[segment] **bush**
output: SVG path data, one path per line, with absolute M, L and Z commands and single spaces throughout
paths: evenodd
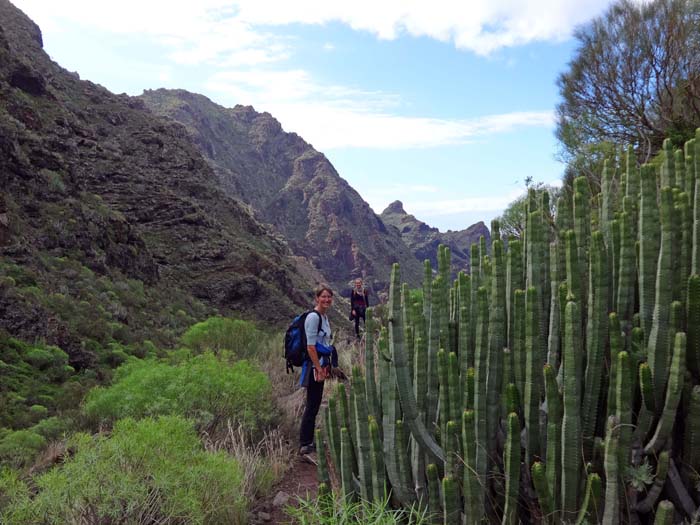
M 214 426 L 228 419 L 238 422 L 252 432 L 267 425 L 272 418 L 271 384 L 266 375 L 245 361 L 240 361 L 231 365 L 223 363 L 210 353 L 205 353 L 175 366 L 150 360 L 142 361 L 134 360 L 117 369 L 112 387 L 96 387 L 88 394 L 85 404 L 85 413 L 94 420 L 115 420 L 126 417 L 140 418 L 161 415 L 178 415 L 195 419 L 200 426 Z
M 212 317 L 204 321 L 191 326 L 182 337 L 182 344 L 198 353 L 210 350 L 216 354 L 224 350 L 230 350 L 240 359 L 254 357 L 260 341 L 264 334 L 255 328 L 253 324 L 247 321 L 220 317 Z
M 137 420 L 127 419 L 118 422 L 111 437 L 99 436 L 94 438 L 84 434 L 75 435 L 70 445 L 74 452 L 62 465 L 36 478 L 38 493 L 31 501 L 10 473 L 0 477 L 0 498 L 10 499 L 0 514 L 0 521 L 11 524 L 80 523 L 87 520 L 92 523 L 191 523 L 196 524 L 245 523 L 247 504 L 240 491 L 242 475 L 239 465 L 224 454 L 205 452 L 191 423 L 179 417 Z M 7 496 L 11 489 L 15 496 Z
M 0 440 L 0 461 L 5 465 L 17 468 L 24 467 L 31 463 L 36 456 L 46 445 L 46 439 L 35 432 L 28 430 L 20 430 L 7 432 Z
M 55 416 L 44 419 L 40 421 L 30 429 L 33 432 L 42 436 L 47 440 L 58 440 L 73 427 L 73 422 L 68 419 L 56 417 Z

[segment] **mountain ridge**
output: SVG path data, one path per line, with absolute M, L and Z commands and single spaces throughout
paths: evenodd
M 387 228 L 381 219 L 362 198 L 338 173 L 323 153 L 317 151 L 297 134 L 285 132 L 279 122 L 268 113 L 259 113 L 249 106 L 222 107 L 204 96 L 180 90 L 147 90 L 140 96 L 151 110 L 183 124 L 232 196 L 236 196 L 251 206 L 260 219 L 273 225 L 288 242 L 295 253 L 307 255 L 335 286 L 349 294 L 348 282 L 355 277 L 365 277 L 378 289 L 387 288 L 391 263 L 400 262 L 404 280 L 416 287 L 422 277 L 421 263 L 414 257 L 397 232 Z

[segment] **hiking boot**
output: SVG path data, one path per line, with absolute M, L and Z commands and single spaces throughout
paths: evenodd
M 299 451 L 300 455 L 306 455 L 313 454 L 316 452 L 316 448 L 314 444 L 310 444 L 308 445 L 304 445 L 300 447 Z

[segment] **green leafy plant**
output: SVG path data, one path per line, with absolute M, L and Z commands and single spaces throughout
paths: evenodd
M 87 396 L 84 408 L 87 415 L 95 421 L 104 420 L 113 421 L 126 417 L 139 418 L 162 415 L 178 415 L 194 419 L 200 427 L 214 428 L 228 419 L 238 422 L 250 431 L 266 426 L 272 418 L 271 385 L 266 375 L 247 361 L 239 361 L 232 364 L 224 363 L 208 352 L 176 365 L 172 365 L 151 360 L 133 360 L 116 370 L 113 386 L 95 388 Z
M 242 473 L 239 464 L 224 453 L 209 453 L 204 450 L 191 422 L 176 416 L 166 416 L 156 419 L 149 418 L 138 421 L 129 418 L 116 422 L 112 436 L 77 434 L 69 441 L 69 450 L 73 451 L 63 464 L 38 477 L 35 482 L 39 492 L 30 498 L 16 476 L 6 470 L 0 478 L 0 499 L 7 502 L 0 514 L 0 521 L 10 524 L 75 523 L 87 521 L 94 523 L 195 523 L 200 524 L 245 523 L 246 501 L 240 491 Z

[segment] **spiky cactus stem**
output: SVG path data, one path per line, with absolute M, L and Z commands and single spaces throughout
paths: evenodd
M 546 459 L 547 463 L 546 474 L 548 488 L 552 498 L 552 504 L 555 508 L 559 508 L 558 502 L 560 493 L 561 465 L 562 465 L 561 458 L 562 444 L 561 435 L 562 413 L 562 401 L 558 385 L 556 379 L 556 373 L 554 369 L 551 365 L 547 364 L 544 367 L 544 376 L 546 392 L 547 410 L 547 446 Z
M 580 388 L 579 375 L 581 355 L 580 316 L 577 302 L 569 301 L 566 308 L 565 334 L 563 364 L 563 403 L 564 407 L 562 425 L 562 466 L 561 499 L 564 521 L 573 520 L 578 510 L 578 503 L 581 457 Z
M 674 522 L 675 512 L 675 508 L 672 502 L 667 500 L 663 500 L 658 505 L 654 522 L 654 525 L 672 525 Z
M 488 448 L 487 413 L 486 380 L 488 372 L 488 320 L 487 292 L 483 286 L 478 289 L 478 311 L 475 356 L 475 377 L 474 400 L 476 445 L 475 468 L 481 485 L 486 487 L 486 475 L 488 468 L 488 457 L 487 452 Z
M 477 452 L 477 444 L 475 434 L 475 419 L 473 410 L 465 410 L 462 416 L 462 445 L 464 453 L 463 482 L 465 523 L 469 525 L 479 524 L 484 513 L 484 487 L 480 482 L 476 467 L 475 460 Z
M 620 505 L 620 482 L 621 472 L 619 466 L 619 449 L 618 451 L 620 423 L 616 416 L 609 416 L 607 424 L 605 446 L 605 468 L 606 480 L 605 503 L 605 511 L 603 517 L 603 523 L 613 525 L 619 523 Z
M 657 200 L 657 191 L 655 171 L 653 166 L 645 165 L 641 169 L 641 199 L 639 217 L 639 248 L 640 252 L 639 259 L 639 294 L 641 325 L 644 330 L 646 343 L 650 335 L 654 310 L 656 274 L 658 261 L 661 229 L 659 222 L 659 214 Z
M 532 463 L 540 454 L 540 447 L 539 408 L 541 392 L 541 372 L 543 363 L 540 359 L 540 345 L 539 322 L 537 316 L 539 312 L 539 304 L 535 287 L 529 287 L 526 294 L 526 370 L 524 388 L 524 409 L 525 423 L 528 437 L 527 442 L 527 462 Z
M 389 323 L 391 330 L 391 337 L 390 341 L 393 364 L 392 369 L 395 373 L 396 389 L 400 398 L 403 411 L 404 419 L 411 429 L 411 434 L 425 451 L 440 462 L 444 461 L 444 453 L 426 429 L 418 413 L 405 351 L 403 341 L 403 332 L 401 324 L 401 312 L 395 291 L 399 289 L 400 281 L 399 264 L 394 264 L 392 271 L 389 305 Z M 385 455 L 393 454 L 394 450 L 391 444 L 385 438 Z M 400 499 L 413 499 L 409 494 L 401 494 Z M 388 471 L 393 486 L 395 482 L 391 470 Z
M 655 398 L 657 405 L 661 406 L 666 386 L 666 381 L 668 366 L 668 337 L 671 297 L 672 270 L 673 266 L 671 258 L 673 237 L 672 214 L 673 201 L 671 188 L 666 187 L 661 190 L 661 221 L 662 225 L 661 242 L 658 258 L 656 284 L 656 299 L 654 305 L 654 313 L 648 343 L 648 361 L 653 374 L 655 389 Z
M 490 436 L 496 435 L 501 409 L 501 398 L 503 391 L 502 381 L 503 375 L 503 349 L 506 344 L 506 332 L 507 328 L 506 319 L 505 284 L 505 267 L 503 261 L 503 252 L 502 241 L 497 240 L 492 243 L 492 254 L 493 258 L 492 271 L 492 285 L 490 299 L 488 340 L 487 402 L 488 408 L 488 431 Z M 493 456 L 495 449 L 495 440 L 490 440 L 489 454 Z
M 583 422 L 582 427 L 586 456 L 589 458 L 595 433 L 603 372 L 603 362 L 605 347 L 604 343 L 607 330 L 607 308 L 608 292 L 606 284 L 607 268 L 604 242 L 602 233 L 598 231 L 592 233 L 592 239 L 590 251 L 590 259 L 587 334 L 586 341 L 587 345 L 584 395 L 582 407 Z
M 685 374 L 686 350 L 686 333 L 680 332 L 675 335 L 675 342 L 673 356 L 669 375 L 665 401 L 663 411 L 655 432 L 649 443 L 644 447 L 644 452 L 648 454 L 659 451 L 666 443 L 669 437 L 675 421 L 677 407 L 682 393 Z
M 520 481 L 520 460 L 521 456 L 520 443 L 520 426 L 518 414 L 512 411 L 507 418 L 507 438 L 504 453 L 504 465 L 506 480 L 506 501 L 502 523 L 505 525 L 513 525 L 518 522 L 517 513 L 518 504 L 517 506 Z

